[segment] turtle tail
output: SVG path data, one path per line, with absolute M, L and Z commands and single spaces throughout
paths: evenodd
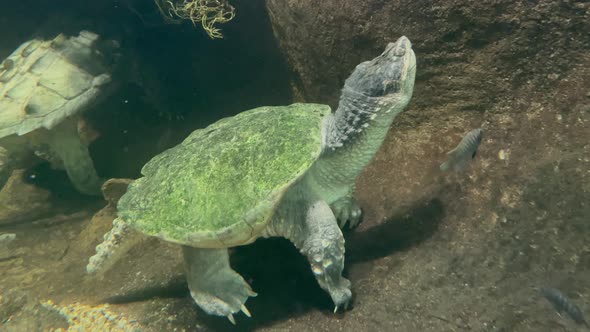
M 113 222 L 112 229 L 104 235 L 104 240 L 96 248 L 96 254 L 91 257 L 87 266 L 86 269 L 89 274 L 103 273 L 109 270 L 115 263 L 144 238 L 142 235 L 120 219 L 116 218 Z

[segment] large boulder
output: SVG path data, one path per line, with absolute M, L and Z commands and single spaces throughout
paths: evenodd
M 266 0 L 267 9 L 278 44 L 294 72 L 291 83 L 296 101 L 319 102 L 337 106 L 343 81 L 360 61 L 369 59 L 389 42 L 404 34 L 411 40 L 417 57 L 417 75 L 413 98 L 407 110 L 399 116 L 372 163 L 359 178 L 357 196 L 366 213 L 366 220 L 382 219 L 425 197 L 437 196 L 440 190 L 438 166 L 445 158 L 445 153 L 458 143 L 463 134 L 474 128 L 483 127 L 485 132 L 480 157 L 479 171 L 491 178 L 513 179 L 536 171 L 539 163 L 549 162 L 554 151 L 580 151 L 589 140 L 590 68 L 590 3 L 581 1 L 523 0 L 448 1 L 378 0 L 355 1 L 349 0 Z M 496 181 L 484 185 L 498 192 Z M 491 202 L 480 201 L 482 210 Z
M 265 0 L 274 32 L 280 46 L 297 75 L 293 85 L 300 99 L 336 105 L 343 81 L 358 61 L 371 58 L 388 42 L 404 34 L 413 42 L 419 67 L 413 104 L 419 108 L 429 108 L 423 111 L 454 110 L 489 110 L 495 106 L 499 97 L 518 93 L 522 85 L 533 84 L 537 90 L 552 89 L 557 80 L 581 62 L 590 48 L 590 4 L 584 1 L 522 0 L 488 0 L 484 1 L 454 0 L 450 1 L 378 0 L 355 1 L 351 0 Z

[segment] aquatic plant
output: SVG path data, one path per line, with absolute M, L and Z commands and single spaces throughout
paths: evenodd
M 207 34 L 212 38 L 222 38 L 221 30 L 214 26 L 219 23 L 225 23 L 233 19 L 235 15 L 234 7 L 229 4 L 226 0 L 154 0 L 163 16 L 169 21 L 177 23 L 182 20 L 190 20 L 196 26 L 199 22 Z

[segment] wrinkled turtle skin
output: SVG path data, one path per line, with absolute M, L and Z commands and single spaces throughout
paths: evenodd
M 308 260 L 319 285 L 330 294 L 336 308 L 347 308 L 351 298 L 350 282 L 342 276 L 344 265 L 344 240 L 341 229 L 347 224 L 353 227 L 359 222 L 361 212 L 353 197 L 355 180 L 380 147 L 394 118 L 405 109 L 412 96 L 416 69 L 415 56 L 408 38 L 402 37 L 396 42 L 389 44 L 383 53 L 372 60 L 359 64 L 345 83 L 338 109 L 333 114 L 329 106 L 314 104 L 295 104 L 288 106 L 260 107 L 217 122 L 206 128 L 196 130 L 180 144 L 155 157 L 142 168 L 142 177 L 132 182 L 117 204 L 118 216 L 87 266 L 88 273 L 104 272 L 147 235 L 182 245 L 188 284 L 192 298 L 207 313 L 226 317 L 235 323 L 233 315 L 241 311 L 250 316 L 245 304 L 248 298 L 257 295 L 245 280 L 230 267 L 227 248 L 248 244 L 260 237 L 283 237 L 291 241 Z
M 4 185 L 12 169 L 30 166 L 36 155 L 48 160 L 56 167 L 64 168 L 76 189 L 85 194 L 100 195 L 100 186 L 103 180 L 98 177 L 87 149 L 87 141 L 78 133 L 78 122 L 82 113 L 95 104 L 111 90 L 111 74 L 118 60 L 118 45 L 115 41 L 102 40 L 97 34 L 87 31 L 81 31 L 78 36 L 70 37 L 60 34 L 52 40 L 46 41 L 35 39 L 25 42 L 3 61 L 0 67 L 0 188 Z

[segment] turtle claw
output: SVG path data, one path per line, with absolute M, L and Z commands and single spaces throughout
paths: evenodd
M 334 308 L 334 314 L 336 314 L 337 313 L 339 308 L 342 307 L 343 311 L 342 309 L 343 312 L 347 310 L 348 310 L 349 305 L 350 301 L 347 301 L 340 305 L 336 305 Z
M 208 314 L 216 315 L 227 318 L 232 324 L 236 324 L 234 316 L 241 311 L 248 316 L 252 316 L 244 304 L 249 298 L 257 295 L 243 278 L 229 266 L 229 257 L 227 249 L 202 249 L 185 246 L 183 246 L 183 252 L 185 260 L 187 280 L 191 296 L 196 303 Z
M 344 197 L 337 201 L 332 204 L 331 208 L 335 215 L 339 226 L 342 230 L 348 222 L 348 228 L 352 229 L 360 223 L 361 219 L 362 211 L 354 198 Z
M 252 317 L 251 314 L 247 308 L 243 303 L 241 306 L 241 310 L 246 316 L 251 317 Z

